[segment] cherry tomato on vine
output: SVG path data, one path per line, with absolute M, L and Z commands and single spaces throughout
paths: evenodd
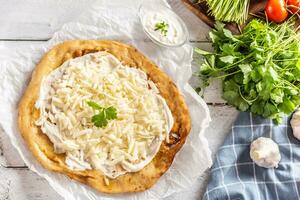
M 282 22 L 283 21 L 287 18 L 288 14 L 287 7 L 285 0 L 268 0 L 267 4 L 266 5 L 265 10 L 268 20 L 271 21 L 278 23 Z
M 298 13 L 300 10 L 300 0 L 287 0 L 286 2 L 288 6 L 287 6 L 289 11 L 293 13 Z

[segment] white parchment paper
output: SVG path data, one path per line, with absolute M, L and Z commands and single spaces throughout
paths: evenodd
M 204 171 L 206 169 L 211 166 L 211 155 L 207 141 L 204 137 L 204 132 L 210 120 L 208 108 L 204 101 L 197 95 L 188 83 L 192 74 L 191 65 L 193 50 L 191 46 L 187 44 L 179 48 L 164 48 L 156 45 L 146 38 L 139 21 L 137 14 L 140 2 L 139 0 L 130 0 L 126 1 L 120 0 L 102 0 L 94 3 L 89 10 L 86 11 L 73 22 L 65 24 L 59 31 L 55 33 L 52 39 L 40 48 L 23 49 L 12 56 L 0 55 L 0 124 L 5 132 L 10 138 L 13 145 L 18 151 L 29 168 L 41 176 L 47 179 L 51 186 L 61 195 L 66 199 L 71 200 L 79 199 L 98 200 L 121 199 L 127 200 L 162 199 L 174 193 L 188 189 Z M 186 143 L 177 155 L 171 167 L 152 188 L 144 192 L 128 194 L 114 195 L 109 195 L 98 192 L 89 187 L 72 180 L 62 174 L 54 173 L 44 169 L 31 154 L 18 131 L 17 122 L 18 103 L 30 79 L 32 71 L 42 55 L 54 45 L 63 41 L 72 39 L 104 39 L 115 40 L 130 44 L 134 46 L 147 56 L 165 71 L 173 80 L 182 93 L 188 106 L 192 121 L 192 129 L 187 139 Z M 158 0 L 152 3 L 166 3 Z

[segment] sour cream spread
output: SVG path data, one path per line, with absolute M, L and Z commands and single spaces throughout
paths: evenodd
M 44 78 L 41 85 L 39 98 L 36 103 L 36 107 L 40 110 L 40 118 L 35 122 L 52 142 L 56 153 L 65 153 L 66 157 L 65 162 L 70 169 L 79 170 L 95 169 L 100 170 L 109 178 L 115 178 L 128 172 L 135 172 L 141 170 L 152 160 L 159 150 L 163 140 L 169 141 L 169 133 L 173 125 L 173 118 L 170 110 L 153 82 L 147 79 L 147 75 L 141 70 L 125 66 L 112 54 L 105 52 L 99 52 L 90 54 L 67 61 Z M 93 101 L 103 107 L 112 106 L 117 109 L 117 119 L 110 120 L 106 127 L 98 128 L 90 121 L 95 112 L 86 102 Z
M 188 36 L 187 33 L 187 29 L 183 21 L 172 11 L 167 8 L 162 9 L 160 8 L 157 9 L 153 8 L 144 8 L 144 12 L 140 11 L 140 16 L 141 22 L 145 31 L 154 42 L 162 44 L 168 46 L 178 46 L 184 44 L 186 41 Z

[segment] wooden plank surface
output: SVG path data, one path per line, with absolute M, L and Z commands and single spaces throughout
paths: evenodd
M 10 169 L 0 168 L 0 199 L 3 200 L 58 200 L 63 199 L 49 186 L 48 182 L 31 171 L 27 169 Z
M 85 10 L 89 8 L 92 4 L 93 0 L 57 0 L 59 1 L 46 0 L 42 1 L 38 0 L 9 0 L 11 1 L 0 0 L 0 40 L 47 40 L 51 38 L 52 34 L 60 28 L 63 24 L 76 18 Z M 189 30 L 193 30 L 190 34 L 191 40 L 201 41 L 205 41 L 208 33 L 208 26 L 200 20 L 177 0 L 170 0 L 169 2 L 173 8 L 182 18 L 186 23 Z
M 79 1 L 69 0 L 60 0 L 56 1 L 48 0 L 43 1 L 37 0 L 10 0 L 8 1 L 4 0 L 0 0 L 0 26 L 1 24 L 0 33 L 0 39 L 5 40 L 48 40 L 56 30 L 58 30 L 63 24 L 72 20 L 76 18 L 83 11 L 89 8 L 92 4 L 92 0 Z
M 13 52 L 19 47 L 28 47 L 32 45 L 38 46 L 41 45 L 49 39 L 55 31 L 59 29 L 63 24 L 75 18 L 91 5 L 92 0 L 85 1 L 81 0 L 61 0 L 57 1 L 47 0 L 42 1 L 36 0 L 14 0 L 8 1 L 0 0 L 0 52 Z M 0 129 L 0 200 L 4 199 L 11 200 L 34 200 L 63 199 L 49 185 L 47 181 L 27 169 L 22 160 L 16 151 L 12 146 L 7 136 Z M 227 132 L 238 113 L 234 108 L 225 105 L 221 97 L 221 88 L 220 83 L 216 82 L 207 88 L 204 94 L 204 99 L 209 105 L 212 121 L 205 134 L 208 140 L 211 149 L 214 154 L 226 135 Z M 194 47 L 200 47 L 208 50 L 212 48 L 207 41 L 207 37 L 209 30 L 208 26 L 202 22 L 192 13 L 178 0 L 170 0 L 169 2 L 175 11 L 182 17 L 190 31 L 190 41 Z M 201 199 L 209 176 L 208 170 L 197 181 L 190 190 L 174 195 L 167 199 Z M 199 85 L 198 79 L 194 77 L 190 81 L 193 86 Z M 196 72 L 200 63 L 193 63 L 193 71 Z

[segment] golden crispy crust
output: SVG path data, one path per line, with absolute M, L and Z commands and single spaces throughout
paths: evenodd
M 43 166 L 49 170 L 62 173 L 74 179 L 90 186 L 102 192 L 109 193 L 118 193 L 144 191 L 154 185 L 170 166 L 173 160 L 175 155 L 183 145 L 190 130 L 190 119 L 188 110 L 183 98 L 170 78 L 153 63 L 133 47 L 113 41 L 78 40 L 69 41 L 59 44 L 46 53 L 32 74 L 32 78 L 25 93 L 20 102 L 18 119 L 19 129 L 29 148 L 33 154 Z M 106 51 L 112 54 L 125 64 L 131 67 L 139 68 L 147 73 L 148 77 L 156 84 L 161 94 L 165 99 L 171 111 L 174 118 L 174 125 L 172 129 L 173 133 L 177 134 L 178 138 L 171 136 L 169 145 L 164 142 L 161 146 L 160 150 L 153 160 L 145 168 L 138 172 L 132 173 L 128 173 L 115 179 L 110 179 L 109 185 L 105 185 L 103 173 L 97 170 L 74 171 L 69 169 L 64 161 L 66 155 L 54 153 L 53 145 L 45 134 L 41 132 L 40 128 L 35 125 L 35 121 L 39 118 L 39 110 L 35 108 L 35 103 L 38 97 L 42 78 L 58 67 L 66 60 L 97 51 Z

